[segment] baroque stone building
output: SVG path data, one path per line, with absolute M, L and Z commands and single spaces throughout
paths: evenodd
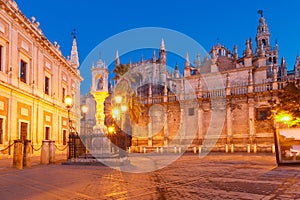
M 76 37 L 73 38 L 73 44 L 70 59 L 66 59 L 62 54 L 59 46 L 57 42 L 51 43 L 45 36 L 39 26 L 39 22 L 33 17 L 29 19 L 20 11 L 15 1 L 11 0 L 1 0 L 0 3 L 0 102 L 0 151 L 12 144 L 15 139 L 30 140 L 34 147 L 38 149 L 41 145 L 43 140 L 54 140 L 56 145 L 62 147 L 67 144 L 68 132 L 68 113 L 64 101 L 65 95 L 72 95 L 74 102 L 70 114 L 73 126 L 79 131 L 80 125 L 80 82 L 83 80 L 78 69 L 79 63 L 76 41 Z M 12 147 L 0 152 L 0 155 L 7 156 L 12 154 Z M 35 151 L 32 153 L 40 153 Z

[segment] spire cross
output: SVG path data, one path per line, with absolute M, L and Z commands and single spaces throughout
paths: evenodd
M 74 28 L 72 32 L 71 31 L 71 35 L 74 37 L 72 38 L 76 38 L 76 29 Z
M 263 10 L 258 10 L 257 13 L 261 15 L 262 18 L 263 16 Z

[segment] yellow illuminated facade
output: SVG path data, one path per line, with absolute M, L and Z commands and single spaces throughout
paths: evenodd
M 92 84 L 91 93 L 93 96 L 96 103 L 96 125 L 100 126 L 106 130 L 106 126 L 104 124 L 105 115 L 104 112 L 104 103 L 105 99 L 109 96 L 108 89 L 108 70 L 106 64 L 100 59 L 95 67 L 93 64 L 91 71 L 92 71 Z
M 51 43 L 44 35 L 35 18 L 28 19 L 22 14 L 17 5 L 13 0 L 7 1 L 0 0 L 0 107 L 0 150 L 6 149 L 15 139 L 30 140 L 34 147 L 39 148 L 43 140 L 54 140 L 57 146 L 63 146 L 67 144 L 68 132 L 68 113 L 64 101 L 65 96 L 71 95 L 74 101 L 70 114 L 73 126 L 78 130 L 80 125 L 80 84 L 82 80 L 78 67 L 79 65 L 76 41 L 76 37 L 73 38 L 73 44 L 70 59 L 66 59 L 62 54 L 57 43 Z M 4 151 L 0 151 L 0 158 L 12 155 L 12 147 Z M 34 151 L 34 155 L 40 153 Z

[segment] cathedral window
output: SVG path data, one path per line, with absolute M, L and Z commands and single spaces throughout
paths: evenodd
M 188 115 L 190 116 L 194 116 L 194 108 L 189 108 L 188 111 Z
M 0 118 L 0 144 L 3 144 L 3 126 L 4 128 L 3 120 L 4 122 L 3 118 Z
M 65 130 L 63 130 L 63 145 L 66 145 L 67 143 L 67 131 Z
M 45 127 L 45 140 L 50 140 L 51 139 L 50 132 L 50 127 Z
M 25 61 L 21 60 L 20 65 L 20 74 L 19 76 L 21 81 L 25 83 L 27 83 L 27 77 L 26 79 L 27 73 L 27 63 Z
M 266 120 L 270 117 L 271 113 L 271 112 L 270 108 L 257 108 L 256 111 L 256 120 L 257 120 L 261 121 Z
M 266 45 L 266 40 L 264 39 L 262 39 L 262 44 L 264 48 Z
M 65 102 L 66 90 L 67 89 L 63 87 L 62 90 L 62 102 Z
M 45 77 L 45 89 L 44 87 L 45 94 L 49 95 L 50 91 L 50 78 L 46 76 Z
M 0 44 L 0 71 L 3 71 L 3 65 L 2 67 L 3 63 L 3 52 L 2 54 L 3 50 L 3 48 Z

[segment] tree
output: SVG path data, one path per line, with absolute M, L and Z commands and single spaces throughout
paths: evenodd
M 298 125 L 299 127 L 300 117 L 300 89 L 298 84 L 294 82 L 290 82 L 292 83 L 288 83 L 286 87 L 280 92 L 278 96 L 279 100 L 279 104 L 276 106 L 276 110 L 278 110 L 277 118 L 278 117 L 286 116 L 290 115 L 291 119 L 287 122 L 290 126 L 294 126 Z
M 118 81 L 128 72 L 130 67 L 129 64 L 123 65 L 125 64 L 120 64 L 116 66 L 113 71 L 115 73 L 115 77 L 111 78 L 114 80 Z

